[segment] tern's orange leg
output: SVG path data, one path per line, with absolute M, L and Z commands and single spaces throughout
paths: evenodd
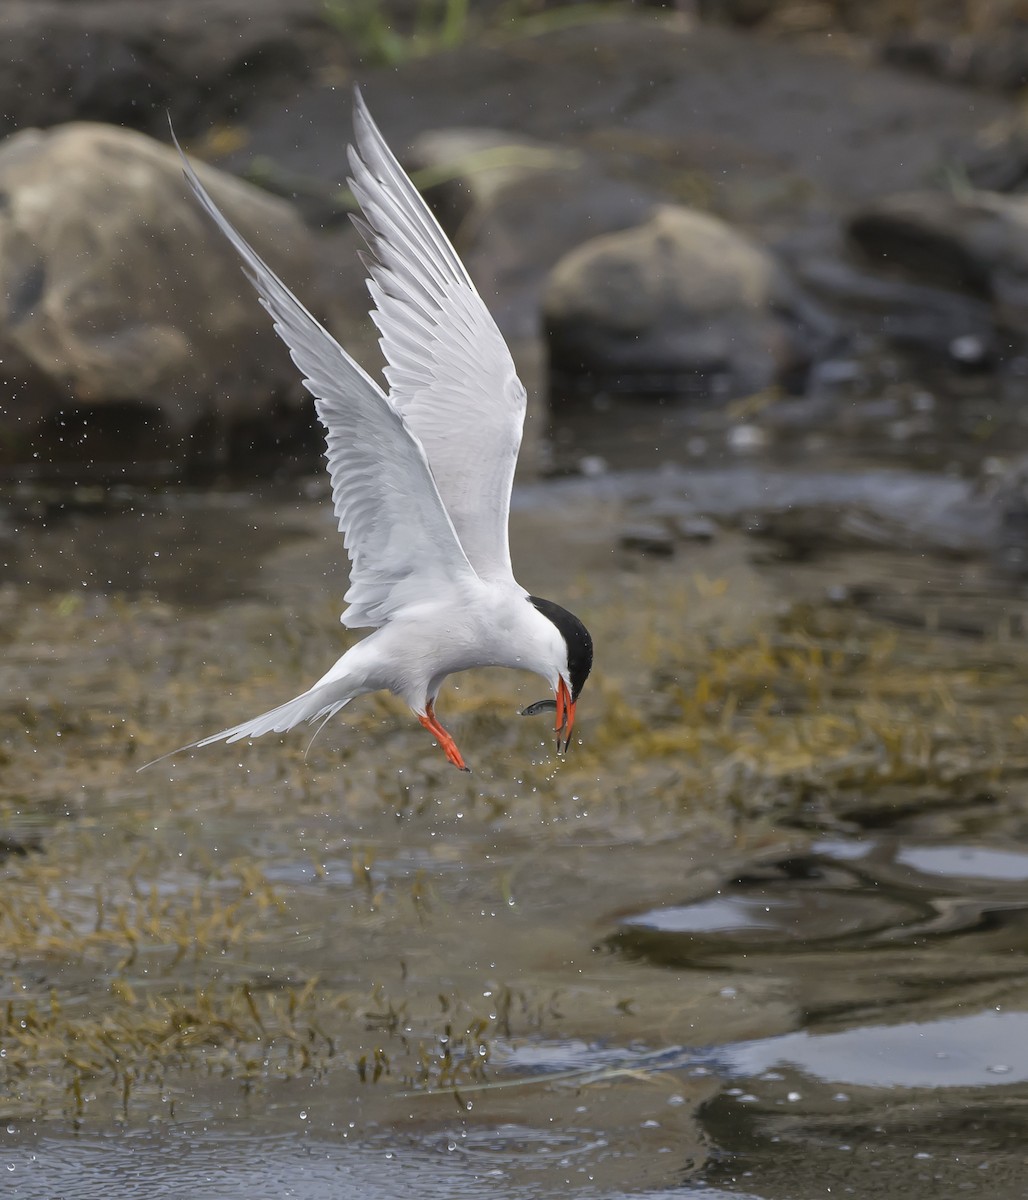
M 471 771 L 466 765 L 452 737 L 440 724 L 434 713 L 433 703 L 430 699 L 426 707 L 426 714 L 418 717 L 420 722 L 435 738 L 451 763 L 459 769 L 466 772 Z

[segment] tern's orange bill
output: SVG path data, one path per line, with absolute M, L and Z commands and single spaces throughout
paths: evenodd
M 556 700 L 556 718 L 555 731 L 557 735 L 558 750 L 560 750 L 562 737 L 564 742 L 563 749 L 566 753 L 569 744 L 575 718 L 576 703 L 572 698 L 564 678 L 560 678 L 558 685 Z

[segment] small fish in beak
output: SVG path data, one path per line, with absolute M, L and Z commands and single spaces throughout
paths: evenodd
M 554 731 L 557 735 L 557 753 L 567 753 L 575 717 L 576 702 L 572 700 L 570 691 L 562 677 L 559 681 L 556 697 L 552 699 L 544 699 L 531 704 L 521 711 L 521 716 L 532 716 L 544 711 L 556 711 L 556 722 Z

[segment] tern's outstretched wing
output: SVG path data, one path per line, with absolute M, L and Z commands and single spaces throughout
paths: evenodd
M 525 416 L 526 396 L 506 344 L 450 242 L 385 143 L 358 91 L 355 96 L 356 149 L 350 148 L 351 186 L 367 221 L 357 221 L 371 249 L 369 289 L 377 310 L 372 315 L 380 331 L 391 401 L 423 444 L 441 495 L 468 558 L 481 578 L 498 581 L 512 580 L 508 535 L 510 494 Z
M 183 155 L 185 175 L 200 202 L 243 259 L 249 277 L 315 399 L 316 410 L 327 432 L 327 463 L 332 483 L 334 507 L 352 565 L 343 622 L 352 627 L 383 625 L 398 610 L 436 588 L 475 578 L 434 482 L 423 447 L 377 385 L 311 315 L 221 213 Z

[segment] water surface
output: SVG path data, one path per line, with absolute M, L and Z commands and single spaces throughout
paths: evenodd
M 1023 1107 L 1028 1094 L 1028 819 L 1024 818 L 1026 648 L 1003 615 L 1011 592 L 979 562 L 883 551 L 792 563 L 731 529 L 673 559 L 647 560 L 617 548 L 627 498 L 579 499 L 564 486 L 518 507 L 513 539 L 532 590 L 564 599 L 593 629 L 601 653 L 580 708 L 580 740 L 566 761 L 555 760 L 545 718 L 518 718 L 539 687 L 508 672 L 462 677 L 439 703 L 475 773 L 459 777 L 399 705 L 371 699 L 320 734 L 208 749 L 135 773 L 145 760 L 297 692 L 347 644 L 337 619 L 344 582 L 324 502 L 287 485 L 254 500 L 239 493 L 100 497 L 69 514 L 21 512 L 10 528 L 2 626 L 0 946 L 0 1165 L 12 1196 L 528 1196 L 679 1197 L 933 1196 L 974 1188 L 1000 1198 L 1024 1195 Z M 946 618 L 925 617 L 946 596 Z

